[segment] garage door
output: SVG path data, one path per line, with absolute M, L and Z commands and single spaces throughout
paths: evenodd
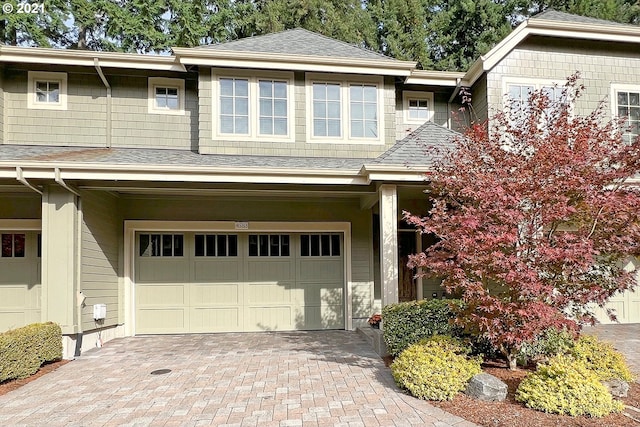
M 0 332 L 40 321 L 40 307 L 41 295 L 40 274 L 39 233 L 35 231 L 0 231 L 1 244 L 0 261 Z
M 336 233 L 164 233 L 138 233 L 135 272 L 136 334 L 191 333 L 233 331 L 344 329 L 344 276 L 343 235 Z

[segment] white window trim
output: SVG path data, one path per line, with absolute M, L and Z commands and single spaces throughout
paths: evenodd
M 28 78 L 27 105 L 28 109 L 64 110 L 67 110 L 67 73 L 61 72 L 50 72 L 28 71 Z M 55 82 L 59 83 L 59 102 L 55 103 L 47 102 L 37 102 L 36 97 L 36 90 L 35 86 L 37 81 L 42 81 Z
M 344 144 L 370 144 L 383 145 L 385 141 L 384 90 L 384 80 L 382 76 L 356 76 L 341 74 L 306 73 L 305 79 L 306 95 L 306 134 L 308 143 L 331 144 L 339 143 Z M 354 138 L 350 137 L 350 111 L 349 84 L 371 84 L 376 86 L 377 92 L 378 114 L 378 137 L 374 139 L 370 138 Z M 341 98 L 341 137 L 337 137 L 321 136 L 317 137 L 313 135 L 313 83 L 329 83 L 340 84 Z
M 640 84 L 627 84 L 611 83 L 610 96 L 611 101 L 610 103 L 611 113 L 613 118 L 618 117 L 617 110 L 618 110 L 617 93 L 619 91 L 640 93 Z
M 255 140 L 273 142 L 295 142 L 295 99 L 294 72 L 267 71 L 251 72 L 243 70 L 234 70 L 212 69 L 212 140 L 219 140 L 240 141 Z M 220 133 L 220 126 L 219 107 L 220 103 L 219 96 L 219 82 L 221 78 L 232 78 L 247 79 L 249 83 L 248 88 L 249 110 L 249 134 Z M 287 85 L 287 135 L 264 135 L 259 133 L 259 94 L 258 81 L 264 79 L 285 81 Z
M 525 85 L 529 86 L 533 86 L 534 90 L 539 90 L 543 87 L 556 85 L 560 88 L 564 88 L 567 79 L 558 79 L 560 80 L 519 77 L 502 77 L 502 89 L 503 107 L 507 107 L 509 99 L 508 88 L 511 85 L 517 85 L 521 86 Z
M 185 115 L 185 81 L 182 79 L 158 77 L 148 77 L 148 113 L 153 114 L 181 115 Z M 155 98 L 155 87 L 178 88 L 178 109 L 174 110 L 167 108 L 160 108 L 156 107 Z
M 403 111 L 404 123 L 411 124 L 422 124 L 426 122 L 433 122 L 434 120 L 435 109 L 434 106 L 434 92 L 410 91 L 402 91 L 403 103 Z M 409 111 L 409 100 L 426 100 L 428 104 L 428 116 L 426 120 L 410 118 Z

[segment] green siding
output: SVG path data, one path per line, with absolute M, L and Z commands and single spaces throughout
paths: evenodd
M 20 193 L 4 194 L 0 193 L 0 219 L 41 219 L 41 199 L 39 195 L 34 192 L 30 193 Z
M 117 197 L 105 192 L 82 192 L 82 239 L 81 289 L 86 297 L 85 306 L 82 310 L 81 317 L 82 331 L 94 330 L 98 326 L 112 326 L 118 324 L 119 304 L 119 247 L 122 243 L 123 227 L 122 221 L 118 212 Z M 104 324 L 96 325 L 93 318 L 93 304 L 103 303 L 107 305 L 107 317 Z

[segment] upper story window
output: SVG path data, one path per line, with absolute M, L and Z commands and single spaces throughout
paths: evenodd
M 307 133 L 309 142 L 316 142 L 383 143 L 383 127 L 381 121 L 383 114 L 383 89 L 382 78 L 360 77 L 356 80 L 349 76 L 341 76 L 307 73 Z
M 185 112 L 185 87 L 183 79 L 162 78 L 156 77 L 150 77 L 148 80 L 148 112 L 154 114 L 166 114 L 183 115 Z
M 563 86 L 557 86 L 553 81 L 545 80 L 523 79 L 510 79 L 505 81 L 505 92 L 507 95 L 508 100 L 516 101 L 518 105 L 522 108 L 526 107 L 528 101 L 531 94 L 535 91 L 539 90 L 546 94 L 550 102 L 556 102 L 561 100 L 563 92 Z
M 408 91 L 403 91 L 403 100 L 404 122 L 407 123 L 411 123 L 422 124 L 428 121 L 432 121 L 434 116 L 434 96 L 432 92 Z
M 245 71 L 237 71 L 232 76 L 214 69 L 213 85 L 214 125 L 213 137 L 220 139 L 244 139 L 251 138 L 284 141 L 293 141 L 294 135 L 293 129 L 294 113 L 292 97 L 293 85 L 293 74 L 285 72 L 267 72 L 261 77 Z
M 55 72 L 36 72 L 30 71 L 28 74 L 28 108 L 33 109 L 42 109 L 67 110 L 67 74 Z
M 625 135 L 627 138 L 640 135 L 640 87 L 636 86 L 622 85 L 612 85 L 613 94 L 612 99 L 613 99 L 612 106 L 614 110 L 613 113 L 614 115 L 622 118 L 626 118 L 626 124 Z

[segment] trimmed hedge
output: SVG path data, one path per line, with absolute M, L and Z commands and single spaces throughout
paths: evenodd
M 466 358 L 470 349 L 460 341 L 450 337 L 435 336 L 410 346 L 400 354 L 391 365 L 392 374 L 398 386 L 409 391 L 412 395 L 420 399 L 431 400 L 449 400 L 465 388 L 469 380 L 475 375 L 481 372 L 480 363 L 480 358 Z
M 460 300 L 446 300 L 432 299 L 430 300 L 413 301 L 387 305 L 382 311 L 383 325 L 383 335 L 388 350 L 391 355 L 396 356 L 411 345 L 434 335 L 448 335 L 455 336 L 459 334 L 460 330 L 451 324 L 454 314 L 452 306 L 460 306 Z
M 49 322 L 32 324 L 0 334 L 0 382 L 15 379 L 25 378 L 36 373 L 42 364 L 61 359 L 62 355 L 62 337 L 60 325 Z

